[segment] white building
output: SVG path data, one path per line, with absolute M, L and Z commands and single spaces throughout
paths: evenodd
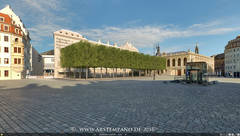
M 54 77 L 57 78 L 63 78 L 65 75 L 65 71 L 66 73 L 67 69 L 61 67 L 60 62 L 60 58 L 61 54 L 60 53 L 60 49 L 82 40 L 84 40 L 94 44 L 97 44 L 111 47 L 119 48 L 125 50 L 133 51 L 135 52 L 139 52 L 132 44 L 127 42 L 126 44 L 119 47 L 117 45 L 117 44 L 112 45 L 108 42 L 106 43 L 102 43 L 100 40 L 96 42 L 97 41 L 92 41 L 85 38 L 80 34 L 75 32 L 69 31 L 71 30 L 65 30 L 64 29 L 54 32 L 54 55 L 55 60 Z M 113 73 L 113 69 L 110 69 L 106 68 L 105 71 L 103 71 L 99 68 L 96 68 L 96 73 L 100 73 L 101 70 L 103 72 Z M 130 71 L 130 69 L 121 69 L 123 70 L 118 70 L 121 74 L 121 71 L 126 72 L 126 71 Z M 77 71 L 79 74 L 80 69 L 73 69 L 70 71 Z M 85 69 L 81 69 L 81 71 L 80 73 L 85 71 Z M 89 69 L 89 71 L 92 71 L 92 69 Z
M 44 77 L 50 77 L 54 76 L 54 50 L 51 50 L 49 51 L 44 52 L 40 55 L 42 55 L 44 65 L 43 70 L 44 68 Z
M 225 56 L 225 75 L 227 76 L 236 77 L 240 77 L 240 35 L 235 38 L 237 39 L 234 39 L 228 42 L 228 43 L 225 47 L 225 52 L 224 50 Z
M 22 63 L 21 69 L 24 69 L 21 71 L 16 65 L 14 66 L 10 66 L 15 70 L 13 70 L 8 73 L 12 73 L 12 76 L 9 76 L 9 78 L 14 79 L 20 79 L 26 77 L 26 75 L 30 75 L 31 74 L 36 75 L 40 75 L 43 70 L 41 66 L 42 65 L 40 61 L 38 61 L 39 54 L 30 43 L 31 40 L 30 35 L 24 24 L 20 18 L 20 17 L 16 15 L 9 5 L 6 6 L 6 7 L 0 10 L 0 13 L 5 14 L 9 16 L 11 20 L 11 25 L 12 25 L 16 26 L 15 31 L 10 29 L 12 34 L 11 37 L 9 34 L 9 43 L 5 41 L 4 40 L 4 36 L 7 36 L 7 33 L 1 34 L 1 37 L 0 42 L 4 42 L 0 44 L 2 50 L 3 48 L 3 51 L 5 47 L 9 47 L 9 53 L 4 52 L 0 52 L 1 57 L 0 58 L 9 58 L 9 62 L 6 66 L 16 61 L 13 59 L 18 59 L 18 63 L 19 61 L 21 65 Z M 20 46 L 23 51 L 15 53 L 14 49 L 15 47 L 19 48 Z M 18 35 L 21 30 L 21 38 L 17 37 L 19 38 L 17 42 L 16 43 L 15 38 L 17 33 Z M 1 63 L 3 61 L 3 65 L 5 65 L 3 60 L 8 60 L 6 59 L 2 60 L 1 59 Z M 14 56 L 19 58 L 15 58 L 11 55 L 16 55 Z

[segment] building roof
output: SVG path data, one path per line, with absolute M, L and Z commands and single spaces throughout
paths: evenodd
M 54 50 L 51 50 L 41 53 L 41 55 L 54 55 Z
M 224 59 L 224 53 L 220 54 L 219 54 L 215 56 L 215 59 Z
M 15 14 L 12 8 L 8 5 L 6 5 L 5 8 L 1 9 L 0 12 L 5 14 L 9 15 L 12 19 L 13 20 L 15 21 L 16 25 L 20 27 L 25 35 L 29 35 L 29 33 L 27 29 L 26 30 L 25 26 L 22 21 L 20 17 Z

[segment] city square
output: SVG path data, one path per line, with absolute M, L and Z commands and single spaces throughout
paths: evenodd
M 53 79 L 31 79 L 7 81 L 2 81 L 0 88 L 0 131 L 8 133 L 62 133 L 79 132 L 81 128 L 102 128 L 106 127 L 115 128 L 132 128 L 136 127 L 147 128 L 153 128 L 152 133 L 174 132 L 183 133 L 223 133 L 230 132 L 235 133 L 239 132 L 240 107 L 239 90 L 240 84 L 238 79 L 216 78 L 209 80 L 215 80 L 219 81 L 217 84 L 205 86 L 196 84 L 191 84 L 171 83 L 172 77 L 163 77 L 159 76 L 153 81 L 151 77 L 135 78 L 123 78 L 114 80 L 110 79 L 100 80 L 69 80 L 61 79 L 57 80 Z
M 77 136 L 81 135 L 104 136 L 124 136 L 131 135 L 142 136 L 159 135 L 170 136 L 174 135 L 219 136 L 240 136 L 240 35 L 239 0 L 203 0 L 199 1 L 185 0 L 130 0 L 13 0 L 0 0 L 0 136 L 51 135 Z

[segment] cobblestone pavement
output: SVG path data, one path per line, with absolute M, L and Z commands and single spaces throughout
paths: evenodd
M 240 132 L 240 84 L 228 83 L 220 83 L 208 86 L 179 84 L 173 83 L 166 83 L 162 81 L 138 80 L 102 81 L 75 81 L 41 80 L 31 79 L 33 80 L 5 81 L 0 81 L 0 132 L 57 132 L 72 132 L 73 127 L 77 129 L 82 128 L 98 128 L 109 127 L 114 128 L 118 127 L 122 128 L 127 127 L 153 127 L 155 132 Z

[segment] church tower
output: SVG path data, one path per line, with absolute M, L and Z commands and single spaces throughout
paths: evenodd
M 199 54 L 198 42 L 197 44 L 196 42 L 195 53 L 198 54 Z
M 156 51 L 156 56 L 161 56 L 160 50 L 160 46 L 158 46 L 160 45 L 156 46 L 157 52 Z

